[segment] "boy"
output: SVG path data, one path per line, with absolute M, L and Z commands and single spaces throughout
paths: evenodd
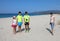
M 28 12 L 25 12 L 24 18 L 25 28 L 26 31 L 29 31 L 29 27 L 30 17 L 28 14 Z
M 22 17 L 21 12 L 18 12 L 17 19 L 18 27 L 18 31 L 21 31 L 22 21 Z

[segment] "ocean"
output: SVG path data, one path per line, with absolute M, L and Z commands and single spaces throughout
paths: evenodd
M 0 18 L 4 18 L 16 16 L 19 14 L 15 13 L 16 14 L 13 13 L 7 13 L 9 14 L 3 13 L 4 14 L 0 13 Z M 31 16 L 42 15 L 44 14 L 34 14 L 30 13 L 29 15 Z M 24 16 L 24 14 L 21 15 Z

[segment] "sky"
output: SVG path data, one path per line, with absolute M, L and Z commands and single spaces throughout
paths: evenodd
M 23 13 L 26 11 L 31 12 L 43 11 L 52 10 L 60 10 L 60 0 L 0 0 L 0 13 L 16 13 L 20 11 Z

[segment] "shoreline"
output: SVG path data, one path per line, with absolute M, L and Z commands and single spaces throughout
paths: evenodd
M 54 30 L 54 35 L 52 36 L 50 32 L 45 29 L 48 28 L 50 29 L 50 27 L 49 23 L 50 19 L 49 15 L 45 15 L 39 16 L 41 15 L 37 16 L 31 16 L 30 19 L 30 29 L 31 27 L 30 32 L 26 33 L 25 30 L 21 32 L 16 33 L 16 35 L 13 34 L 11 25 L 12 19 L 12 17 L 6 18 L 0 18 L 0 41 L 60 41 L 60 35 L 59 37 L 60 33 L 60 25 L 55 24 L 57 25 L 55 25 Z M 60 20 L 60 16 L 58 15 L 54 15 L 56 18 L 56 22 L 55 22 L 56 24 L 58 20 Z M 24 23 L 23 21 L 22 28 L 24 28 Z
M 5 15 L 0 16 L 0 18 L 9 18 L 14 16 L 18 16 L 16 15 L 12 15 L 12 13 L 10 17 L 9 14 L 7 16 Z M 29 15 L 31 16 L 39 16 L 46 15 L 50 15 L 48 14 L 39 14 L 41 15 L 38 14 L 34 15 L 35 14 Z M 56 15 L 60 15 L 60 14 L 53 14 Z M 3 16 L 5 17 L 2 17 Z

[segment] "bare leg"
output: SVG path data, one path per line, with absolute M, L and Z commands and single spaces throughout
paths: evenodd
M 16 28 L 13 28 L 13 33 L 16 34 Z
M 52 22 L 51 27 L 51 32 L 53 33 L 54 24 Z
M 25 25 L 25 30 L 27 30 L 27 25 Z
M 27 25 L 28 29 L 27 27 L 29 33 L 29 25 Z
M 21 31 L 21 26 L 18 26 L 18 31 Z
M 25 25 L 25 30 L 28 31 L 29 31 L 29 25 Z

